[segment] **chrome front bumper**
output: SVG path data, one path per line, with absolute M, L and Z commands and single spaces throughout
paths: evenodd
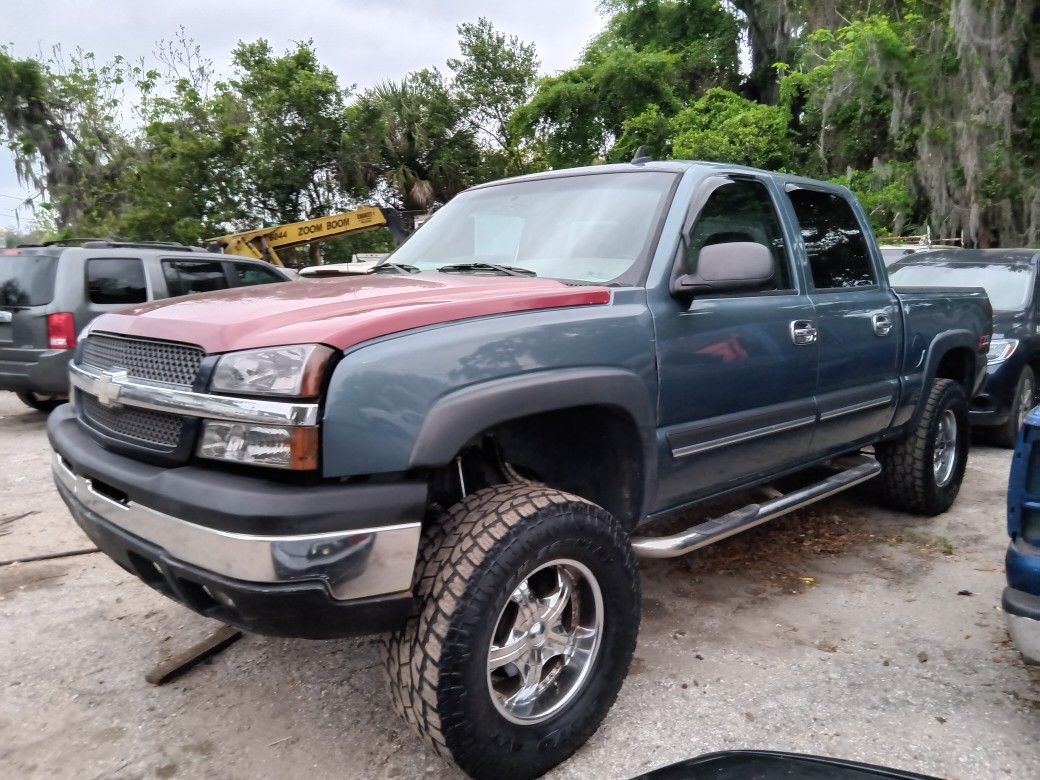
M 1009 633 L 1015 646 L 1020 652 L 1027 663 L 1034 664 L 1040 664 L 1040 620 L 1034 619 L 1005 612 Z
M 225 577 L 252 583 L 274 584 L 317 580 L 324 582 L 333 599 L 348 600 L 405 592 L 410 590 L 421 530 L 420 522 L 406 523 L 340 532 L 285 536 L 252 535 L 228 532 L 206 527 L 106 494 L 105 488 L 74 472 L 59 454 L 55 454 L 53 461 L 54 478 L 83 507 L 120 529 L 160 548 L 176 560 Z

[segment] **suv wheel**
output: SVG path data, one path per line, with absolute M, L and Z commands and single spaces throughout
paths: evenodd
M 947 510 L 956 499 L 966 466 L 969 443 L 968 410 L 965 392 L 959 383 L 947 379 L 935 379 L 929 392 L 924 409 L 913 432 L 901 440 L 879 444 L 875 448 L 882 470 L 879 480 L 884 498 L 893 508 L 924 515 L 937 515 Z
M 541 485 L 496 486 L 476 492 L 452 508 L 441 521 L 444 531 L 428 533 L 427 541 L 440 546 L 421 553 L 422 571 L 417 572 L 418 616 L 383 645 L 392 696 L 399 711 L 439 754 L 452 759 L 473 777 L 526 778 L 539 776 L 574 753 L 596 730 L 618 694 L 635 647 L 640 610 L 638 573 L 627 533 L 608 512 L 582 499 Z
M 1034 373 L 1030 366 L 1024 367 L 1017 383 L 1012 401 L 1010 414 L 1008 420 L 1002 425 L 994 429 L 994 442 L 1000 446 L 1014 448 L 1018 433 L 1028 413 L 1034 404 L 1036 389 L 1036 382 Z
M 64 402 L 66 400 L 52 397 L 44 397 L 32 392 L 19 392 L 15 394 L 23 403 L 31 408 L 41 412 L 48 413 Z

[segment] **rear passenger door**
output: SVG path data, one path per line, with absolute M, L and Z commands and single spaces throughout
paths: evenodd
M 890 423 L 898 396 L 898 368 L 903 338 L 901 317 L 896 301 L 880 271 L 880 259 L 872 254 L 868 225 L 846 197 L 837 191 L 789 185 L 785 192 L 800 230 L 814 311 L 819 353 L 819 376 L 815 395 L 820 417 L 811 447 L 816 455 L 871 437 Z

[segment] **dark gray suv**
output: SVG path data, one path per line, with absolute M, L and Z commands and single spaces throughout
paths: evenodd
M 105 240 L 89 240 L 0 250 L 0 390 L 14 391 L 25 404 L 42 411 L 49 411 L 68 394 L 67 365 L 79 331 L 99 314 L 146 301 L 227 288 L 288 281 L 294 277 L 289 271 L 264 262 L 216 254 L 175 243 L 135 243 Z

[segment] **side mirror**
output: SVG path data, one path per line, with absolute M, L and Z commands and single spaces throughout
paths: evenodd
M 753 242 L 730 242 L 704 246 L 699 253 L 696 273 L 680 275 L 673 284 L 673 294 L 689 296 L 699 293 L 718 293 L 759 290 L 772 283 L 774 276 L 774 267 L 772 254 L 766 246 Z

